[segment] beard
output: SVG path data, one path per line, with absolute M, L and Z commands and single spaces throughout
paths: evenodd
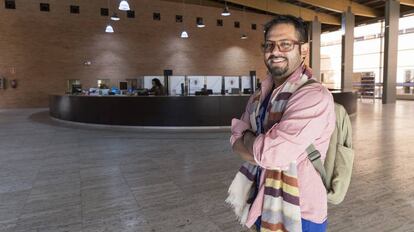
M 272 76 L 272 77 L 277 79 L 282 78 L 285 76 L 289 69 L 288 59 L 284 57 L 282 57 L 270 56 L 267 60 L 266 62 L 265 62 L 269 72 Z M 285 59 L 286 65 L 281 67 L 279 66 L 272 66 L 272 62 L 271 59 L 281 58 Z

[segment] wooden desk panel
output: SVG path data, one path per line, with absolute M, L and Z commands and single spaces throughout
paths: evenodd
M 49 95 L 50 116 L 60 119 L 77 122 L 88 123 L 114 125 L 147 126 L 193 127 L 202 126 L 230 126 L 232 118 L 239 118 L 244 111 L 249 95 L 221 96 L 180 96 L 176 97 L 170 96 L 145 96 L 141 97 L 117 96 L 82 96 L 60 95 Z M 356 113 L 356 94 L 349 92 L 333 92 L 335 101 L 345 106 L 346 110 L 351 114 Z

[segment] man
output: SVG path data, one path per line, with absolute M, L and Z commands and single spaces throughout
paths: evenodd
M 294 87 L 305 84 L 311 77 L 311 70 L 303 64 L 309 50 L 306 27 L 302 20 L 292 16 L 285 15 L 276 17 L 265 25 L 265 41 L 263 45 L 264 59 L 269 75 L 262 83 L 260 95 L 255 94 L 250 98 L 245 112 L 240 119 L 232 119 L 232 131 L 231 142 L 233 151 L 239 154 L 242 159 L 259 167 L 255 198 L 249 209 L 245 225 L 249 227 L 255 226 L 260 232 L 264 193 L 264 170 L 285 169 L 292 163 L 296 165 L 299 194 L 299 201 L 301 229 L 305 232 L 310 231 L 315 232 L 326 231 L 327 223 L 327 197 L 325 188 L 319 175 L 307 157 L 306 148 L 312 144 L 321 154 L 324 161 L 329 144 L 330 137 L 335 127 L 335 115 L 333 98 L 329 91 L 319 83 L 307 84 L 301 87 Z M 282 112 L 273 112 L 275 107 L 281 104 L 286 104 Z M 286 94 L 290 87 L 291 93 Z

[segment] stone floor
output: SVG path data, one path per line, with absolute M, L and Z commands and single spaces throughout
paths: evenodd
M 227 189 L 241 161 L 231 152 L 228 141 L 229 131 L 197 132 L 161 132 L 81 126 L 57 122 L 49 118 L 45 109 L 0 110 L 0 232 L 47 231 L 91 231 L 194 232 L 228 232 L 247 231 L 238 225 L 230 209 L 224 203 Z M 340 206 L 329 206 L 329 231 L 362 231 L 366 232 L 391 231 L 414 231 L 414 149 L 410 146 L 414 139 L 414 101 L 401 101 L 394 105 L 382 105 L 378 103 L 359 103 L 358 116 L 352 117 L 356 155 L 353 178 L 346 200 Z

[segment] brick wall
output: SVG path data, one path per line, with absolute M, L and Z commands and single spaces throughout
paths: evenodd
M 260 49 L 263 36 L 262 24 L 268 20 L 270 16 L 232 11 L 231 17 L 222 17 L 220 14 L 223 9 L 186 4 L 183 13 L 183 4 L 156 0 L 129 0 L 131 8 L 135 11 L 135 18 L 126 18 L 126 13 L 117 10 L 121 20 L 112 24 L 115 31 L 114 35 L 103 32 L 109 19 L 100 15 L 100 8 L 107 8 L 107 0 L 89 0 L 85 1 L 75 0 L 16 0 L 16 10 L 5 9 L 3 0 L 0 7 L 0 75 L 8 80 L 16 79 L 19 86 L 15 89 L 9 88 L 0 91 L 0 108 L 43 107 L 48 106 L 48 93 L 64 93 L 68 79 L 80 79 L 84 88 L 96 86 L 97 79 L 110 79 L 112 85 L 117 85 L 119 80 L 137 78 L 144 75 L 163 75 L 163 69 L 172 69 L 175 75 L 249 75 L 249 70 L 256 70 L 259 77 L 263 77 L 266 70 Z M 51 12 L 41 12 L 39 9 L 39 2 L 50 2 Z M 72 3 L 80 6 L 80 15 L 69 14 L 69 7 Z M 196 27 L 196 17 L 203 17 L 206 27 L 201 29 Z M 189 39 L 181 39 L 179 36 L 184 27 L 190 35 Z M 154 21 L 152 16 L 155 11 L 161 14 L 161 21 Z M 184 16 L 184 23 L 175 23 L 176 14 Z M 216 26 L 216 19 L 223 19 L 224 27 Z M 246 40 L 239 39 L 243 32 L 250 37 Z M 234 21 L 240 21 L 241 28 L 234 28 Z M 118 1 L 112 1 L 110 16 Z M 251 30 L 251 23 L 257 24 L 257 30 Z M 87 60 L 93 63 L 89 66 L 83 64 Z

